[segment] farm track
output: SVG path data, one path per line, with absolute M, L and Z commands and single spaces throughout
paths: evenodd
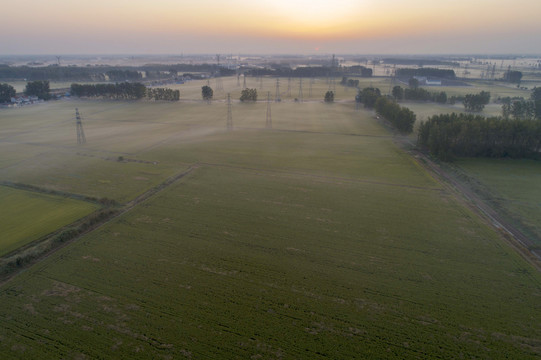
M 533 243 L 526 235 L 508 221 L 497 211 L 468 187 L 465 185 L 452 174 L 436 164 L 430 157 L 418 150 L 411 150 L 418 163 L 448 186 L 464 200 L 467 205 L 483 218 L 503 236 L 501 237 L 526 260 L 531 264 L 539 271 L 541 271 L 541 253 L 535 250 L 531 250 Z M 414 146 L 409 140 L 401 139 L 397 140 L 403 145 Z
M 147 200 L 183 178 L 201 166 L 194 164 L 186 170 L 171 177 L 170 177 L 160 184 L 148 190 L 134 199 L 124 204 L 122 208 L 117 213 L 90 227 L 75 237 L 45 252 L 26 264 L 16 271 L 9 273 L 1 278 L 0 279 L 0 287 L 22 272 L 39 262 L 44 260 L 58 251 L 76 241 L 87 234 L 100 228 L 115 219 L 123 215 L 141 203 Z M 60 232 L 63 229 L 72 226 L 73 224 L 68 225 L 43 239 L 46 240 Z

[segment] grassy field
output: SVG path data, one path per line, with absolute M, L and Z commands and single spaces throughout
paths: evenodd
M 0 186 L 0 226 L 0 232 L 2 236 L 0 240 L 0 256 L 4 255 L 59 228 L 68 224 L 96 210 L 98 206 L 90 203 L 61 197 L 36 193 Z
M 490 159 L 461 159 L 456 164 L 469 175 L 482 184 L 493 194 L 492 201 L 505 210 L 527 228 L 527 232 L 536 236 L 531 238 L 536 241 L 538 247 L 541 247 L 541 162 L 532 160 Z
M 126 202 L 172 175 L 194 168 L 189 174 L 133 209 L 66 247 L 0 287 L 0 352 L 4 358 L 281 358 L 285 359 L 418 358 L 538 358 L 541 354 L 541 276 L 482 222 L 395 144 L 393 139 L 368 111 L 355 111 L 353 103 L 324 104 L 318 101 L 299 104 L 288 101 L 272 104 L 272 129 L 265 129 L 266 104 L 233 104 L 234 131 L 225 131 L 226 106 L 224 102 L 138 103 L 84 101 L 66 101 L 2 112 L 0 178 Z M 88 144 L 75 145 L 74 107 L 81 110 Z M 194 98 L 200 88 L 194 85 Z

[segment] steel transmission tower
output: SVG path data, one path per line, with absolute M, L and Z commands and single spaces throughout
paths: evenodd
M 271 110 L 270 91 L 269 90 L 267 98 L 267 102 L 266 121 L 266 128 L 268 129 L 272 129 L 272 123 Z
M 287 96 L 287 97 L 291 97 L 291 77 L 289 77 L 288 80 Z
M 246 83 L 246 73 L 244 73 L 243 76 L 243 89 L 246 89 L 247 88 Z
M 302 82 L 302 78 L 299 78 L 299 91 L 298 100 L 301 102 L 303 102 L 303 93 L 302 86 L 303 86 Z
M 219 76 L 215 78 L 216 84 L 216 90 L 219 91 L 223 91 L 223 81 L 221 77 L 222 76 Z
M 232 131 L 233 129 L 232 112 L 232 108 L 230 96 L 230 93 L 228 93 L 227 96 L 227 121 L 226 126 L 228 131 Z
M 309 96 L 311 99 L 312 95 L 312 86 L 314 82 L 314 79 L 312 78 L 310 78 L 309 85 Z
M 280 80 L 278 77 L 276 80 L 276 87 L 275 102 L 279 102 L 281 101 L 280 92 Z
M 77 139 L 77 143 L 80 144 L 84 144 L 86 143 L 86 139 L 83 128 L 82 121 L 80 114 L 77 108 L 76 109 L 76 123 Z

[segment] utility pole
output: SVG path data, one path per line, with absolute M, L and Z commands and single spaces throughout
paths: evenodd
M 77 139 L 77 143 L 81 145 L 86 143 L 86 139 L 83 128 L 82 121 L 80 114 L 77 108 L 76 109 L 76 123 Z

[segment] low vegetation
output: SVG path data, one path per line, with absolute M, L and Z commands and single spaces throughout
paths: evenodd
M 319 79 L 313 84 L 312 102 L 295 103 L 291 100 L 272 104 L 272 131 L 266 130 L 266 103 L 260 102 L 246 106 L 233 103 L 233 131 L 226 131 L 226 106 L 223 102 L 201 103 L 203 80 L 177 86 L 194 102 L 148 102 L 83 100 L 73 99 L 13 110 L 2 108 L 1 179 L 128 204 L 159 184 L 168 184 L 120 216 L 96 213 L 100 229 L 84 234 L 93 225 L 73 224 L 51 238 L 57 245 L 76 240 L 0 287 L 0 353 L 17 358 L 97 358 L 101 356 L 140 358 L 249 358 L 340 359 L 385 357 L 391 359 L 418 358 L 537 358 L 541 353 L 537 339 L 541 337 L 539 297 L 541 276 L 492 230 L 393 142 L 394 138 L 367 109 L 356 111 L 352 103 L 338 101 L 331 107 L 320 100 L 330 85 Z M 74 107 L 82 111 L 87 143 L 81 146 L 75 142 Z M 225 91 L 214 94 L 222 100 L 230 90 L 235 99 L 242 94 L 234 76 L 224 80 Z M 337 86 L 336 99 L 352 98 L 353 90 Z M 25 257 L 11 259 L 14 267 L 24 265 Z M 374 86 L 389 87 L 389 82 L 374 78 Z M 276 79 L 266 79 L 263 87 L 274 88 Z

